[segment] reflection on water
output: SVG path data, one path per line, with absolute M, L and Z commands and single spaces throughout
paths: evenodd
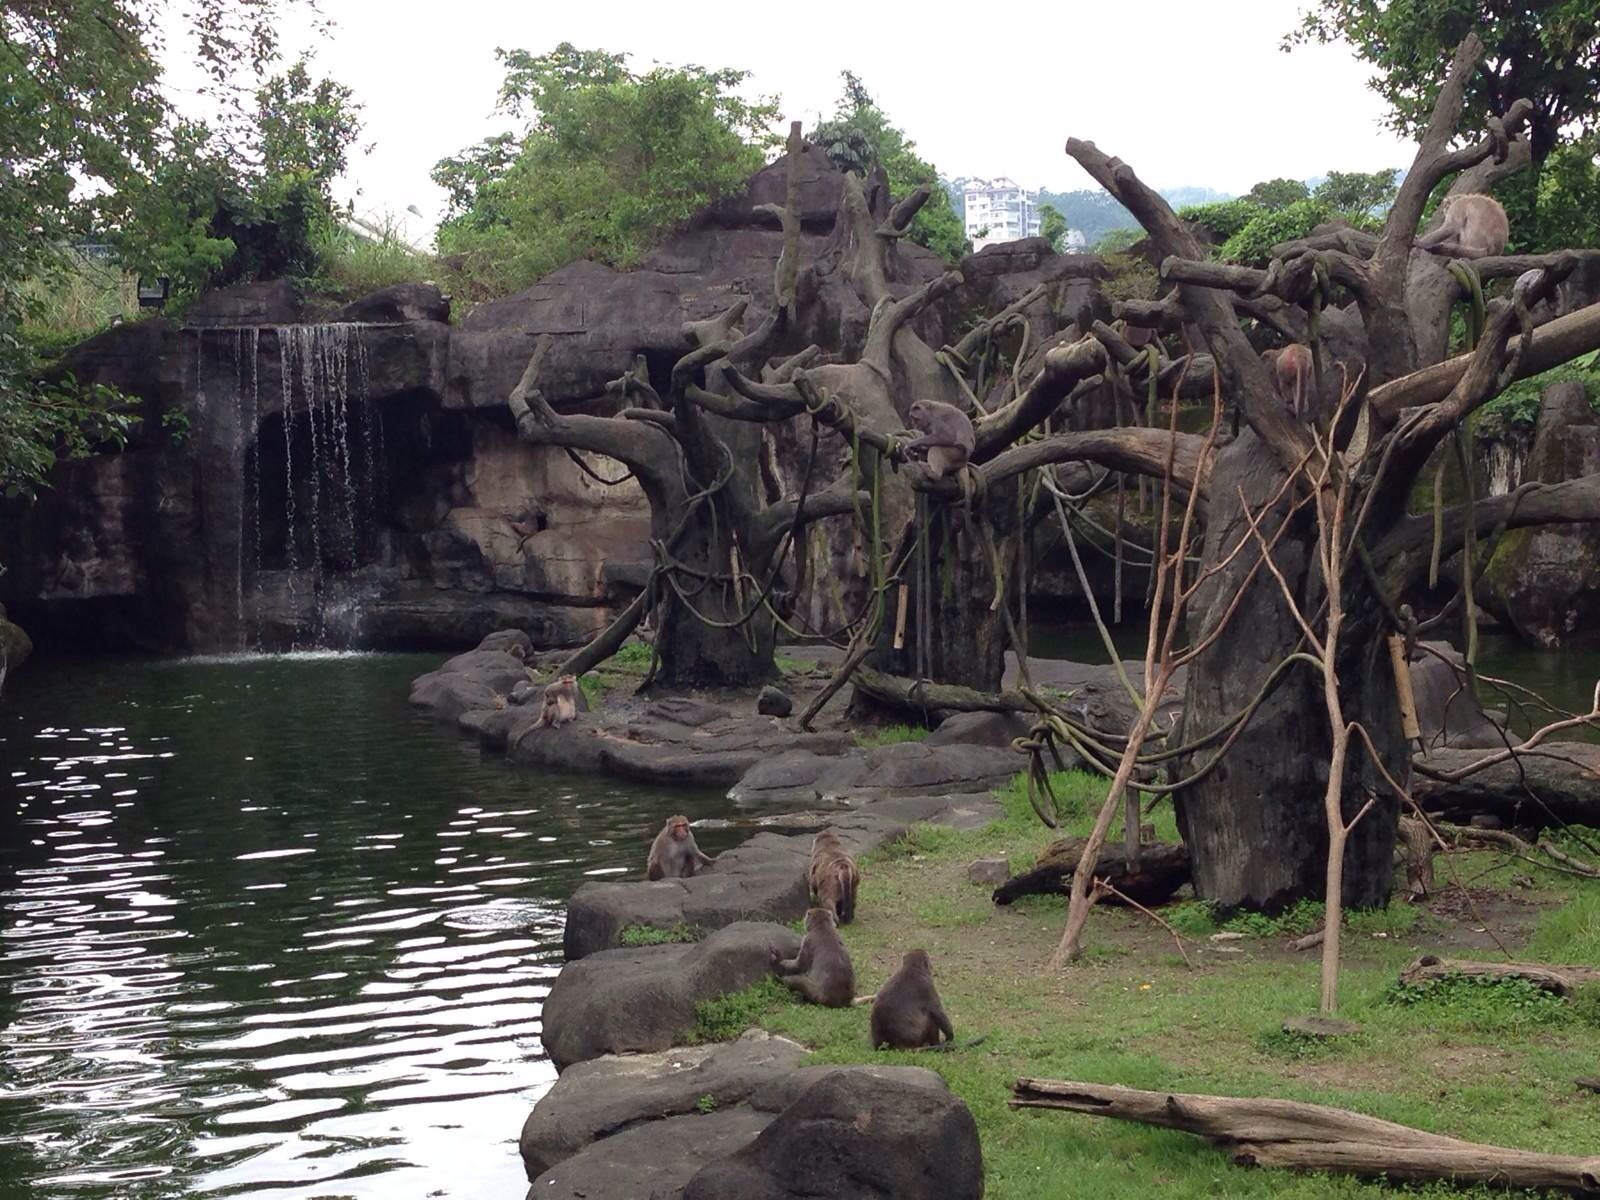
M 518 1197 L 526 1187 L 514 1143 L 527 1109 L 555 1076 L 539 1045 L 541 1000 L 560 964 L 561 902 L 585 878 L 639 871 L 644 848 L 667 810 L 712 817 L 732 810 L 722 797 L 515 771 L 407 708 L 407 682 L 433 658 L 315 654 L 230 660 L 34 663 L 10 680 L 0 710 L 0 1197 L 448 1197 Z M 711 853 L 739 839 L 732 830 L 701 837 Z

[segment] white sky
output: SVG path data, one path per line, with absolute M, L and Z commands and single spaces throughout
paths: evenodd
M 595 0 L 322 0 L 322 14 L 335 22 L 330 36 L 313 35 L 311 19 L 296 13 L 280 32 L 287 57 L 312 48 L 317 68 L 351 87 L 365 106 L 362 141 L 373 149 L 352 159 L 345 188 L 360 213 L 400 215 L 414 204 L 425 218 L 407 217 L 412 238 L 425 241 L 444 199 L 427 176 L 434 161 L 508 125 L 491 111 L 501 74 L 493 57 L 496 46 L 544 52 L 562 41 L 629 54 L 632 65 L 693 63 L 750 70 L 752 90 L 780 97 L 785 115 L 811 125 L 834 108 L 846 67 L 861 76 L 875 100 L 947 177 L 1009 175 L 1024 186 L 1069 190 L 1093 185 L 1061 149 L 1068 135 L 1086 138 L 1125 160 L 1155 187 L 1193 185 L 1240 193 L 1261 179 L 1405 166 L 1413 150 L 1380 125 L 1383 104 L 1367 85 L 1368 71 L 1343 45 L 1278 49 L 1305 6 L 1292 0 L 1134 0 L 1122 3 L 1045 0 L 1028 5 L 930 4 L 915 9 L 869 0 L 812 0 L 767 6 Z M 168 63 L 173 83 L 186 82 L 176 45 Z

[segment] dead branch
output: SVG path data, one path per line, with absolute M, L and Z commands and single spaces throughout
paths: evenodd
M 1073 1081 L 1021 1078 L 1014 1086 L 1013 1108 L 1049 1108 L 1124 1120 L 1196 1134 L 1225 1150 L 1235 1163 L 1401 1180 L 1445 1180 L 1458 1184 L 1491 1184 L 1497 1187 L 1562 1189 L 1580 1195 L 1600 1195 L 1600 1157 L 1570 1157 L 1479 1144 L 1427 1132 L 1342 1109 L 1271 1098 L 1239 1098 L 1152 1091 Z
M 1563 998 L 1570 997 L 1579 987 L 1600 981 L 1600 968 L 1520 962 L 1495 963 L 1456 959 L 1446 959 L 1431 955 L 1423 955 L 1409 964 L 1400 972 L 1399 983 L 1409 985 L 1437 982 L 1453 978 L 1465 978 L 1493 982 L 1505 979 L 1521 979 Z

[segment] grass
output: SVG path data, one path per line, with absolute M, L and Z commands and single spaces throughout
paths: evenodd
M 931 731 L 926 728 L 897 724 L 857 733 L 854 738 L 858 746 L 869 748 L 909 742 L 917 742 L 925 740 Z
M 875 990 L 911 947 L 927 948 L 960 1045 L 950 1054 L 872 1053 L 867 1044 L 867 1010 L 805 1006 L 773 981 L 701 1007 L 699 1038 L 732 1037 L 754 1023 L 803 1042 L 817 1063 L 898 1063 L 934 1069 L 968 1103 L 981 1129 L 989 1200 L 1056 1200 L 1062 1196 L 1393 1198 L 1398 1189 L 1363 1181 L 1240 1168 L 1198 1138 L 1068 1113 L 1014 1112 L 1005 1103 L 1018 1076 L 1044 1076 L 1185 1091 L 1285 1097 L 1339 1106 L 1454 1136 L 1556 1153 L 1582 1153 L 1600 1143 L 1600 1105 L 1571 1086 L 1600 1059 L 1600 988 L 1562 1003 L 1516 986 L 1447 983 L 1422 990 L 1396 987 L 1399 969 L 1425 950 L 1461 957 L 1493 957 L 1468 921 L 1399 904 L 1378 913 L 1351 914 L 1346 930 L 1340 1016 L 1360 1025 L 1358 1036 L 1320 1041 L 1283 1032 L 1283 1019 L 1316 1010 L 1318 956 L 1289 953 L 1278 936 L 1321 922 L 1320 906 L 1300 906 L 1272 923 L 1271 935 L 1211 945 L 1205 938 L 1217 928 L 1208 907 L 1193 901 L 1167 906 L 1161 913 L 1191 937 L 1196 970 L 1186 970 L 1167 933 L 1132 911 L 1103 906 L 1091 916 L 1084 959 L 1056 976 L 1042 968 L 1060 935 L 1066 904 L 1060 896 L 1028 897 L 1001 909 L 963 878 L 975 857 L 1001 855 L 1024 867 L 1052 837 L 1086 833 L 1105 786 L 1094 778 L 1067 772 L 1054 779 L 1064 828 L 1047 832 L 1033 815 L 1023 785 L 1002 790 L 1003 819 L 978 832 L 916 826 L 903 841 L 864 857 L 858 919 L 841 931 L 854 959 L 859 992 Z M 1486 851 L 1459 855 L 1460 874 L 1507 896 L 1491 917 L 1518 956 L 1600 963 L 1600 884 L 1547 875 L 1534 893 L 1511 888 L 1513 869 Z M 1505 1197 L 1504 1190 L 1433 1187 L 1406 1190 L 1412 1196 Z M 1169 805 L 1151 817 L 1164 839 L 1175 835 Z
M 703 940 L 705 934 L 703 929 L 680 922 L 668 928 L 661 928 L 644 925 L 631 925 L 623 928 L 618 935 L 619 945 L 625 947 L 639 947 L 678 943 L 693 943 Z
M 318 249 L 322 262 L 321 276 L 317 281 L 318 289 L 333 298 L 352 300 L 388 286 L 432 278 L 436 271 L 435 260 L 410 246 L 401 235 L 399 222 L 386 217 L 373 224 L 370 230 L 359 231 L 340 225 L 331 225 L 319 240 Z
M 139 316 L 136 278 L 113 263 L 104 263 L 71 250 L 63 255 L 58 270 L 25 281 L 20 289 L 28 315 L 23 327 L 25 337 L 48 356 L 108 328 L 114 319 L 133 320 Z

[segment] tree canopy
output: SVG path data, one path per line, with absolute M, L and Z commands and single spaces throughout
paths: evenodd
M 1464 126 L 1475 129 L 1508 110 L 1515 100 L 1528 97 L 1536 106 L 1529 119 L 1529 142 L 1534 165 L 1540 166 L 1564 137 L 1594 132 L 1600 125 L 1600 9 L 1590 0 L 1559 0 L 1536 4 L 1509 4 L 1499 0 L 1319 0 L 1304 15 L 1301 25 L 1286 36 L 1285 45 L 1343 40 L 1377 70 L 1371 86 L 1391 105 L 1390 125 L 1408 136 L 1418 136 L 1427 125 L 1454 49 L 1463 37 L 1474 30 L 1486 45 L 1486 55 L 1467 87 Z
M 497 52 L 505 71 L 497 107 L 523 124 L 520 131 L 491 137 L 437 163 L 431 177 L 448 192 L 448 210 L 437 239 L 441 252 L 456 256 L 471 295 L 499 294 L 528 284 L 557 267 L 583 257 L 625 267 L 709 202 L 740 188 L 777 140 L 771 129 L 778 110 L 773 100 L 746 101 L 737 91 L 748 75 L 740 70 L 660 66 L 640 75 L 628 67 L 625 55 L 562 44 L 544 55 L 506 49 Z
M 910 226 L 909 240 L 932 250 L 954 263 L 968 250 L 962 218 L 957 213 L 935 167 L 917 154 L 914 142 L 900 129 L 893 125 L 854 73 L 843 71 L 844 89 L 834 115 L 816 128 L 812 138 L 839 168 L 863 176 L 875 165 L 882 165 L 892 194 L 902 196 L 923 185 L 932 193 Z
M 36 282 L 68 271 L 73 239 L 127 230 L 140 219 L 138 201 L 157 198 L 156 177 L 183 159 L 192 167 L 210 135 L 200 127 L 178 121 L 163 87 L 158 59 L 166 0 L 28 0 L 0 7 L 0 172 L 0 490 L 25 493 L 40 485 L 59 455 L 83 453 L 104 439 L 120 439 L 131 423 L 104 395 L 82 393 L 67 380 L 47 385 L 36 380 L 36 354 L 25 329 L 42 302 Z M 251 87 L 277 55 L 276 27 L 283 11 L 297 0 L 196 0 L 184 9 L 198 61 L 208 77 L 202 90 L 234 114 Z M 207 231 L 193 228 L 188 251 L 195 261 L 214 262 L 224 251 Z M 306 75 L 303 84 L 285 78 L 285 89 L 316 88 Z M 149 255 L 151 269 L 168 269 L 174 263 Z M 288 153 L 288 123 L 278 141 Z

